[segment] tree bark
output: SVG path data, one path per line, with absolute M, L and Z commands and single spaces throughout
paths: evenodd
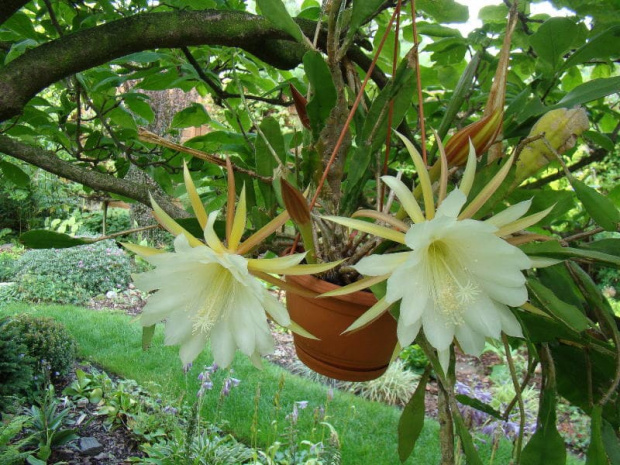
M 59 176 L 95 189 L 124 196 L 135 200 L 145 205 L 151 206 L 149 193 L 170 216 L 177 218 L 189 217 L 188 213 L 174 203 L 170 197 L 161 195 L 154 191 L 150 192 L 148 186 L 90 170 L 61 159 L 53 152 L 45 150 L 22 143 L 9 137 L 0 135 L 0 152 L 31 164 Z
M 303 45 L 296 43 L 284 32 L 276 28 L 263 17 L 236 11 L 205 10 L 201 11 L 181 11 L 161 13 L 145 13 L 121 19 L 70 34 L 44 44 L 25 53 L 0 69 L 0 123 L 19 114 L 27 102 L 40 91 L 61 79 L 121 57 L 141 51 L 158 48 L 174 48 L 201 45 L 238 47 L 254 55 L 273 66 L 282 69 L 290 69 L 300 64 L 306 49 Z M 369 60 L 359 49 L 352 47 L 349 57 L 363 67 Z M 299 24 L 306 33 L 312 35 L 316 25 L 313 21 L 300 20 Z M 372 78 L 380 85 L 386 81 L 382 71 L 376 70 Z

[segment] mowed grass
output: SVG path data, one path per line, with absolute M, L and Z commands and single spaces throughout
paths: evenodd
M 227 372 L 223 370 L 214 376 L 215 388 L 206 395 L 203 416 L 224 421 L 225 429 L 238 439 L 248 444 L 255 438 L 258 446 L 264 448 L 274 441 L 276 434 L 273 421 L 277 426 L 278 439 L 286 440 L 284 433 L 289 423 L 283 418 L 292 411 L 295 401 L 308 401 L 308 407 L 300 413 L 297 426 L 299 439 L 320 440 L 320 431 L 314 430 L 313 412 L 315 408 L 327 406 L 327 420 L 338 433 L 342 449 L 342 464 L 347 465 L 367 464 L 378 465 L 400 464 L 397 451 L 397 428 L 400 411 L 396 408 L 365 400 L 351 394 L 337 391 L 329 402 L 327 388 L 290 373 L 266 361 L 263 370 L 258 370 L 244 357 L 238 354 L 233 364 L 234 376 L 242 381 L 221 403 L 219 390 Z M 78 341 L 80 357 L 101 366 L 107 371 L 128 379 L 133 379 L 153 392 L 158 392 L 171 402 L 194 402 L 199 385 L 197 377 L 203 366 L 212 364 L 212 359 L 206 349 L 188 373 L 184 374 L 178 355 L 178 348 L 163 346 L 162 328 L 158 327 L 151 349 L 145 352 L 141 347 L 141 326 L 120 311 L 96 311 L 70 306 L 13 304 L 0 309 L 0 315 L 27 312 L 32 314 L 51 317 L 65 324 Z M 424 429 L 413 453 L 406 464 L 430 465 L 439 463 L 438 423 L 426 418 Z M 492 460 L 494 464 L 505 464 L 510 462 L 511 446 L 507 441 L 502 441 Z M 491 462 L 491 441 L 478 444 L 483 463 Z M 280 411 L 276 411 L 273 399 L 279 394 Z M 253 420 L 258 398 L 258 421 Z M 252 431 L 253 422 L 259 428 L 255 435 Z

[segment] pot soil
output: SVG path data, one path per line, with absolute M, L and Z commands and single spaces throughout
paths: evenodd
M 388 312 L 362 329 L 352 333 L 340 334 L 377 301 L 372 293 L 363 291 L 343 296 L 323 298 L 305 297 L 289 291 L 287 295 L 287 308 L 292 319 L 320 340 L 314 340 L 293 333 L 297 355 L 302 362 L 317 373 L 333 378 L 348 381 L 368 381 L 379 377 L 386 371 L 397 343 L 396 321 Z M 286 280 L 319 294 L 336 289 L 338 286 L 308 275 L 301 276 L 287 276 Z

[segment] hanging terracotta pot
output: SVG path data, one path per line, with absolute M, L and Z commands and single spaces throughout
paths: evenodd
M 396 321 L 388 312 L 361 330 L 348 334 L 340 334 L 377 301 L 372 293 L 362 291 L 343 296 L 323 298 L 306 297 L 287 291 L 287 308 L 292 319 L 320 340 L 314 340 L 293 334 L 297 355 L 304 364 L 316 372 L 332 378 L 348 381 L 368 381 L 379 377 L 386 371 L 397 342 Z M 334 289 L 338 286 L 308 275 L 301 276 L 287 276 L 287 281 L 320 294 Z

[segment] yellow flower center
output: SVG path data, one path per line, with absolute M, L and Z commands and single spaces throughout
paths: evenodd
M 459 325 L 463 323 L 463 316 L 466 306 L 475 300 L 480 291 L 479 287 L 475 282 L 468 278 L 467 268 L 453 251 L 451 252 L 447 244 L 442 241 L 434 241 L 428 248 L 428 270 L 431 283 L 431 296 L 435 305 L 443 314 L 446 320 L 452 324 Z
M 235 285 L 236 280 L 230 271 L 218 264 L 210 265 L 218 268 L 211 275 L 213 278 L 209 284 L 209 289 L 206 297 L 196 313 L 191 318 L 193 322 L 193 333 L 200 332 L 208 333 L 219 320 L 225 316 L 235 299 Z

